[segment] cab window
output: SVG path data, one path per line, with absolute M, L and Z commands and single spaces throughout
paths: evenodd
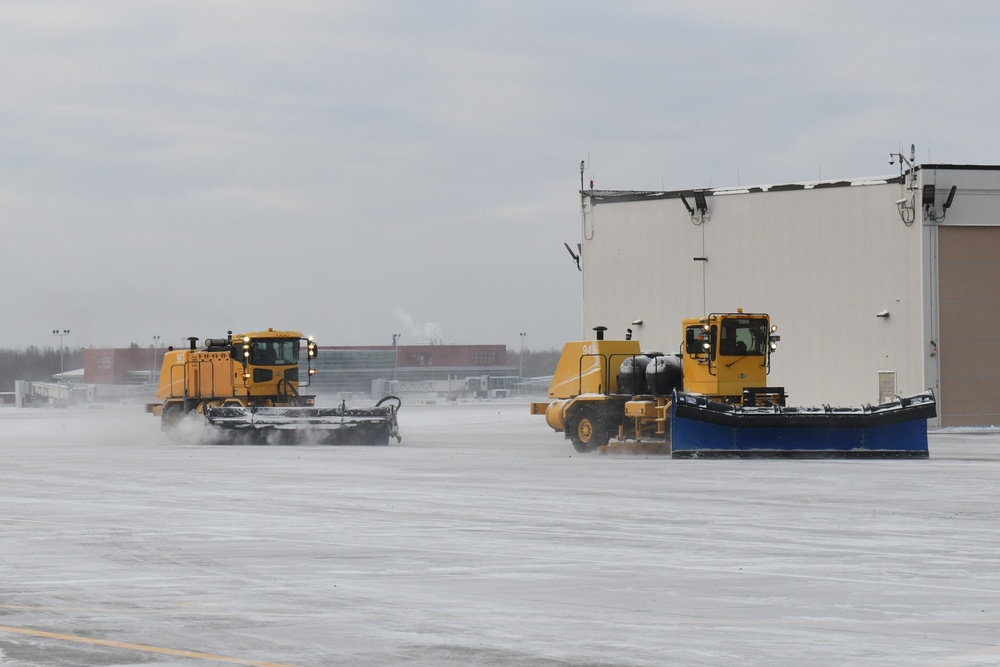
M 277 366 L 297 365 L 298 361 L 299 347 L 299 339 L 257 339 L 250 342 L 250 363 L 254 365 Z
M 725 318 L 721 324 L 721 338 L 719 342 L 719 353 L 724 356 L 761 356 L 765 354 L 767 338 L 767 320 L 763 318 Z

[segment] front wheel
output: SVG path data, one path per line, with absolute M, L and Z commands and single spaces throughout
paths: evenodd
M 606 420 L 602 417 L 599 409 L 594 406 L 587 406 L 580 409 L 575 417 L 570 420 L 569 427 L 570 438 L 576 451 L 583 453 L 591 452 L 608 443 L 609 439 L 609 431 Z
M 170 403 L 162 407 L 161 418 L 161 430 L 165 432 L 171 432 L 177 427 L 184 413 L 183 406 L 177 403 Z

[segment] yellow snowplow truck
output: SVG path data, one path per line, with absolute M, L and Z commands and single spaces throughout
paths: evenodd
M 564 348 L 548 391 L 549 402 L 531 403 L 531 414 L 544 414 L 549 427 L 564 433 L 578 452 L 590 452 L 608 444 L 610 440 L 657 443 L 667 448 L 673 457 L 706 456 L 772 456 L 927 457 L 927 419 L 936 415 L 933 394 L 928 392 L 878 405 L 855 408 L 807 408 L 786 406 L 785 389 L 766 385 L 771 356 L 780 340 L 768 315 L 738 311 L 682 320 L 681 347 L 677 354 L 643 353 L 637 340 L 605 340 L 606 327 L 596 327 L 596 340 L 568 343 Z
M 400 400 L 392 396 L 384 398 L 372 408 L 347 408 L 343 401 L 339 407 L 321 408 L 315 406 L 315 396 L 301 394 L 300 389 L 309 386 L 318 349 L 315 342 L 298 332 L 269 330 L 235 335 L 230 331 L 226 337 L 205 339 L 203 349 L 198 348 L 198 338 L 190 336 L 188 349 L 169 349 L 164 357 L 156 397 L 159 402 L 147 405 L 147 412 L 160 417 L 163 430 L 172 430 L 185 415 L 198 414 L 225 433 L 285 441 L 303 440 L 335 444 L 388 444 L 391 436 L 400 441 L 397 419 Z M 300 351 L 305 350 L 305 379 L 300 381 Z

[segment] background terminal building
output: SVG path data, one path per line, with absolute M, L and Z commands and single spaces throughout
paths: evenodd
M 678 352 L 682 318 L 737 310 L 769 313 L 782 338 L 773 358 L 769 385 L 786 387 L 789 405 L 856 405 L 875 402 L 887 394 L 911 395 L 930 388 L 938 398 L 938 426 L 1000 425 L 1000 166 L 919 164 L 900 157 L 901 175 L 894 177 L 747 187 L 667 191 L 581 191 L 582 227 L 580 259 L 583 276 L 583 326 L 588 338 L 594 326 L 608 326 L 607 337 L 620 338 L 630 329 L 645 351 Z
M 390 346 L 320 346 L 313 365 L 316 370 L 310 392 L 370 394 L 375 398 L 391 394 L 420 394 L 425 395 L 493 397 L 504 396 L 515 391 L 518 381 L 518 369 L 507 366 L 506 346 L 491 344 L 419 344 Z
M 498 398 L 525 392 L 526 383 L 519 375 L 519 367 L 508 365 L 506 346 L 501 344 L 417 344 L 390 346 L 320 346 L 312 365 L 316 372 L 306 392 L 339 396 L 380 398 L 392 394 L 411 396 L 452 398 Z M 84 350 L 84 368 L 59 378 L 93 386 L 95 398 L 150 397 L 158 380 L 163 359 L 169 348 L 133 348 Z M 304 352 L 300 363 L 305 367 Z

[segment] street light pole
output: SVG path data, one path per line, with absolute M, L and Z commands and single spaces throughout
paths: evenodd
M 519 380 L 523 379 L 523 364 L 524 344 L 524 340 L 527 334 L 526 332 L 521 332 L 520 335 L 521 342 L 521 346 L 519 358 L 519 374 L 518 376 Z
M 393 382 L 395 382 L 397 378 L 398 362 L 398 342 L 402 334 L 398 333 L 392 334 L 392 343 L 394 350 L 394 363 Z
M 153 335 L 153 349 L 152 358 L 150 379 L 150 383 L 153 384 L 155 380 L 154 379 L 155 373 L 156 359 L 157 355 L 156 352 L 161 337 L 158 335 Z
M 68 329 L 55 329 L 52 331 L 53 335 L 58 336 L 60 341 L 60 347 L 59 351 L 60 355 L 60 375 L 64 374 L 63 344 L 63 337 L 68 335 L 71 331 Z

